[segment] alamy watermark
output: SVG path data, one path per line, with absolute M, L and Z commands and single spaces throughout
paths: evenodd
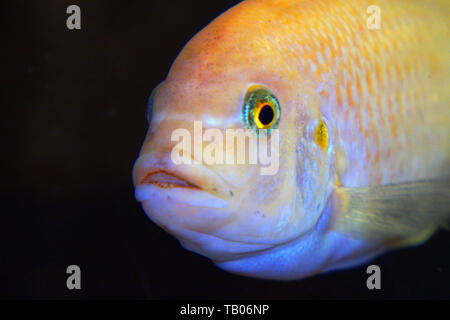
M 79 6 L 75 5 L 71 5 L 67 7 L 66 12 L 66 13 L 71 15 L 66 19 L 66 25 L 69 30 L 75 30 L 73 29 L 80 30 L 81 28 L 81 10 Z
M 379 6 L 373 5 L 371 5 L 367 7 L 367 14 L 369 15 L 366 22 L 367 24 L 367 28 L 371 30 L 380 30 L 381 28 L 381 10 Z
M 69 290 L 71 290 L 75 289 L 80 290 L 81 288 L 81 270 L 79 266 L 77 265 L 71 265 L 67 267 L 66 272 L 67 274 L 71 274 L 69 275 L 66 281 L 66 285 Z
M 219 164 L 235 165 L 238 164 L 259 164 L 262 166 L 260 170 L 261 175 L 273 175 L 277 173 L 279 168 L 279 152 L 280 134 L 278 129 L 272 129 L 269 135 L 266 130 L 261 130 L 256 135 L 254 130 L 246 129 L 225 129 L 225 136 L 222 130 L 215 128 L 210 128 L 203 131 L 202 121 L 194 121 L 193 138 L 189 130 L 182 128 L 174 130 L 171 135 L 171 141 L 177 143 L 172 150 L 171 155 L 172 162 L 176 164 L 197 164 L 204 163 L 208 165 Z
M 371 265 L 367 267 L 366 272 L 367 274 L 371 274 L 368 278 L 366 282 L 366 285 L 369 290 L 377 289 L 381 289 L 381 270 L 379 266 L 377 265 Z

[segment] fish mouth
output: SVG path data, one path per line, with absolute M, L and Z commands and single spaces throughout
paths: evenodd
M 190 167 L 165 168 L 157 167 L 148 167 L 139 172 L 142 178 L 135 180 L 138 181 L 135 190 L 135 194 L 138 201 L 142 202 L 153 199 L 165 199 L 164 201 L 168 206 L 175 203 L 194 207 L 203 207 L 208 208 L 223 209 L 230 206 L 233 193 L 224 182 L 218 176 L 208 169 L 201 167 L 194 168 Z
M 198 190 L 203 190 L 199 186 L 175 174 L 161 169 L 160 169 L 147 173 L 140 181 L 140 185 L 153 185 L 158 187 L 162 189 L 179 188 L 184 188 Z

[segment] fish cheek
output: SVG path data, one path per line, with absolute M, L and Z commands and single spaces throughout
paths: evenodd
M 332 139 L 327 121 L 320 116 L 314 116 L 304 122 L 304 127 L 300 130 L 301 134 L 298 141 L 296 152 L 297 156 L 296 163 L 296 180 L 298 196 L 296 202 L 296 209 L 302 217 L 302 223 L 304 228 L 313 228 L 316 224 L 325 207 L 328 198 L 332 190 L 334 179 L 334 163 L 332 149 Z

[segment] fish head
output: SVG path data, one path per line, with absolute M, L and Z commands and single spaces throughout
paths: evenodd
M 232 31 L 222 26 L 219 18 L 193 38 L 180 53 L 172 66 L 166 79 L 155 89 L 150 98 L 151 117 L 148 132 L 133 170 L 133 177 L 136 197 L 151 220 L 178 239 L 184 247 L 218 262 L 234 260 L 253 255 L 259 255 L 290 242 L 313 229 L 323 209 L 329 186 L 331 167 L 328 149 L 317 144 L 315 132 L 322 121 L 315 100 L 307 95 L 310 87 L 301 84 L 300 73 L 289 65 L 274 43 L 261 43 L 260 30 L 239 30 L 239 22 Z M 240 148 L 236 139 L 228 139 L 229 134 L 246 134 L 244 149 Z M 257 161 L 250 161 L 250 156 L 255 154 L 250 141 L 257 142 Z M 264 161 L 260 159 L 261 149 L 267 157 Z M 237 158 L 243 153 L 245 160 L 240 163 Z M 253 35 L 245 39 L 243 33 Z

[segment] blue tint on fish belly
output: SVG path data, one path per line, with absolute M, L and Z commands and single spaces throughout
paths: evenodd
M 314 229 L 297 238 L 293 241 L 254 255 L 251 255 L 238 260 L 223 262 L 216 264 L 220 268 L 230 272 L 262 278 L 280 280 L 294 280 L 329 271 L 354 267 L 366 262 L 382 251 L 380 250 L 374 250 L 374 244 L 370 242 L 359 239 L 349 237 L 334 231 L 329 231 L 327 226 L 331 217 L 328 205 Z M 370 252 L 364 255 L 363 252 Z

